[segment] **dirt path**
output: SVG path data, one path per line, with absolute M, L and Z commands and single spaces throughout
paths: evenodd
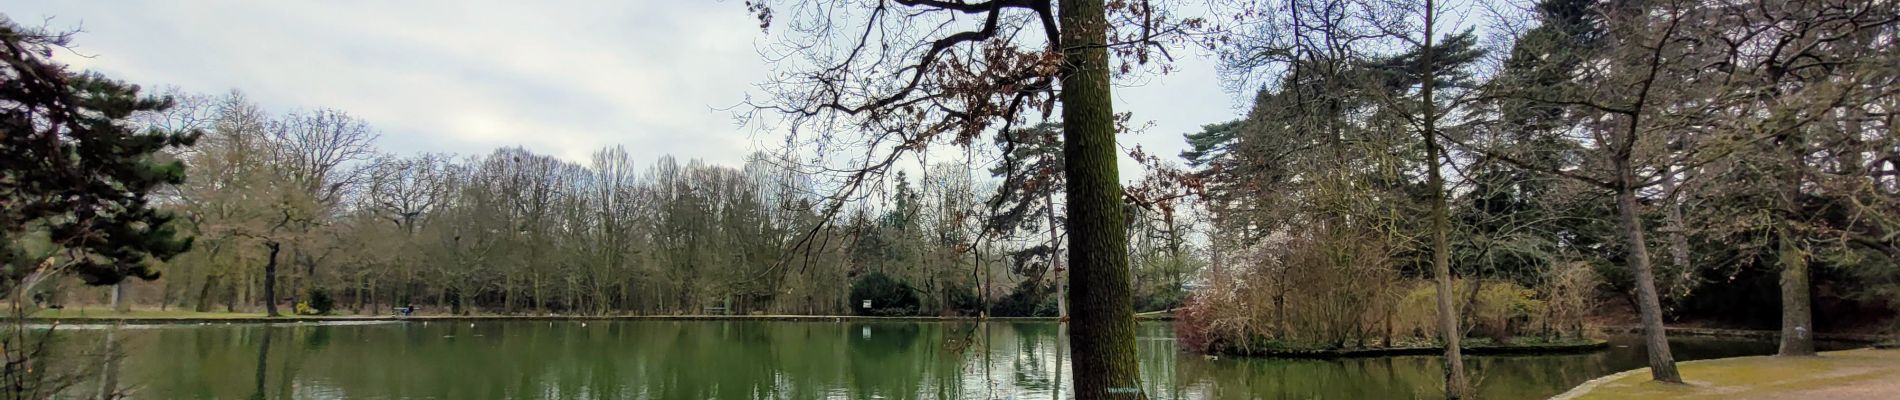
M 1734 400 L 1769 399 L 1818 399 L 1835 400 L 1890 399 L 1900 398 L 1900 350 L 1859 349 L 1824 353 L 1820 356 L 1787 358 L 1767 356 L 1695 361 L 1678 364 L 1688 385 L 1663 384 L 1651 381 L 1646 368 L 1621 373 L 1593 380 L 1559 396 L 1554 399 L 1711 399 Z

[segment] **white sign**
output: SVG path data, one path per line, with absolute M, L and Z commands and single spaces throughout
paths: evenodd
M 868 309 L 872 308 L 872 300 L 867 299 L 862 301 L 862 303 L 861 308 Z

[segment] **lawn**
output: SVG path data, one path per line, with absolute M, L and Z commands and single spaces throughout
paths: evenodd
M 198 312 L 187 309 L 172 309 L 164 310 L 136 308 L 123 313 L 117 312 L 106 307 L 89 308 L 46 309 L 30 314 L 34 318 L 62 319 L 79 318 L 103 318 L 108 319 L 127 318 L 150 319 L 209 319 L 232 318 L 259 318 L 264 317 L 264 313 L 222 312 Z
M 1720 399 L 1728 400 L 1794 398 L 1839 400 L 1892 398 L 1900 393 L 1900 350 L 1859 349 L 1824 353 L 1817 357 L 1786 357 L 1760 356 L 1686 362 L 1677 364 L 1687 384 L 1667 384 L 1651 381 L 1647 368 L 1618 374 L 1585 384 L 1556 398 L 1563 399 Z

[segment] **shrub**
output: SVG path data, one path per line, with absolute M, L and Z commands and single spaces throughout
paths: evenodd
M 1177 347 L 1182 350 L 1200 353 L 1209 353 L 1213 350 L 1214 340 L 1210 318 L 1211 306 L 1197 297 L 1192 298 L 1175 313 L 1175 319 L 1172 326 L 1175 333 Z
M 850 295 L 851 307 L 858 315 L 889 316 L 905 316 L 916 315 L 920 308 L 920 302 L 913 287 L 880 272 L 873 272 L 860 278 L 854 283 Z M 868 308 L 862 307 L 865 301 L 870 301 L 872 307 Z
M 1046 285 L 1031 281 L 1026 281 L 1016 286 L 1011 293 L 998 301 L 992 309 L 992 316 L 1005 317 L 1023 317 L 1032 316 L 1037 313 L 1038 309 L 1045 299 L 1052 297 Z
M 320 289 L 312 289 L 308 294 L 308 307 L 312 313 L 307 315 L 327 315 L 334 309 L 335 303 L 334 299 L 327 291 Z
M 1601 281 L 1589 264 L 1580 261 L 1561 264 L 1547 272 L 1541 290 L 1544 294 L 1540 297 L 1545 303 L 1544 314 L 1540 319 L 1538 328 L 1547 339 L 1562 335 L 1580 338 L 1583 334 L 1584 318 L 1596 305 L 1596 297 Z
M 1182 292 L 1174 290 L 1166 290 L 1155 293 L 1139 296 L 1135 300 L 1135 310 L 1138 312 L 1154 312 L 1175 309 L 1182 306 Z
M 1033 315 L 1037 317 L 1059 317 L 1061 314 L 1061 304 L 1056 295 L 1052 294 L 1044 297 L 1042 301 L 1038 304 Z
M 984 306 L 975 293 L 975 289 L 972 285 L 958 283 L 950 285 L 945 294 L 948 311 L 963 315 L 975 315 L 981 313 Z
M 1522 334 L 1534 327 L 1532 322 L 1546 315 L 1547 308 L 1544 300 L 1538 298 L 1538 292 L 1507 281 L 1486 280 L 1478 283 L 1475 302 L 1470 298 L 1473 281 L 1460 279 L 1453 282 L 1454 306 L 1461 311 L 1467 306 L 1473 308 L 1461 312 L 1469 326 L 1464 328 L 1501 342 Z M 1405 297 L 1400 312 L 1399 328 L 1420 337 L 1437 339 L 1439 335 L 1437 304 L 1438 292 L 1432 281 L 1418 281 Z

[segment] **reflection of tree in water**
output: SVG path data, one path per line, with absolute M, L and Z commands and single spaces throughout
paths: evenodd
M 266 386 L 268 363 L 271 344 L 271 329 L 268 325 L 261 328 L 263 336 L 257 352 L 257 361 L 255 365 L 255 378 L 254 382 L 255 386 L 251 398 L 257 400 L 261 400 L 266 398 L 265 392 Z
M 922 330 L 921 324 L 911 323 L 866 323 L 864 324 L 847 325 L 847 341 L 854 354 L 863 354 L 872 358 L 887 358 L 913 355 L 912 351 L 917 342 Z
M 279 367 L 280 375 L 280 382 L 277 387 L 279 394 L 278 398 L 287 399 L 293 398 L 292 389 L 296 387 L 294 382 L 304 364 L 305 355 L 313 352 L 304 351 L 296 344 L 303 343 L 302 348 L 308 348 L 312 345 L 310 341 L 312 331 L 326 331 L 327 327 L 318 326 L 294 325 L 283 329 L 283 333 L 290 342 L 286 344 L 286 353 L 279 356 L 282 360 Z
M 526 399 L 530 398 L 771 399 L 838 398 L 1068 398 L 1066 355 L 1059 324 L 995 322 L 986 323 L 712 322 L 559 322 L 409 323 L 374 326 L 216 326 L 119 332 L 126 354 L 123 383 L 145 398 L 287 398 L 318 395 L 339 398 L 381 398 Z M 1351 398 L 1435 398 L 1442 378 L 1435 356 L 1331 360 L 1210 359 L 1176 351 L 1166 332 L 1144 324 L 1137 343 L 1144 388 L 1155 399 Z M 1542 398 L 1599 374 L 1643 366 L 1645 353 L 1639 346 L 1615 347 L 1601 353 L 1561 356 L 1473 357 L 1468 361 L 1481 398 Z M 1684 359 L 1772 353 L 1775 344 L 1721 340 L 1684 340 L 1677 344 Z M 106 331 L 71 331 L 84 339 L 66 342 L 97 347 Z M 91 395 L 101 385 L 91 382 L 73 391 Z M 98 366 L 99 358 L 90 356 L 77 362 Z
M 325 326 L 315 326 L 309 328 L 310 332 L 307 338 L 302 341 L 305 350 L 313 352 L 322 350 L 330 344 L 333 328 Z
M 1061 344 L 1054 340 L 1058 332 L 1059 324 L 1028 323 L 1008 324 L 1015 335 L 1017 347 L 1013 353 L 1012 366 L 1013 377 L 1017 386 L 1034 391 L 1052 390 L 1059 377 L 1053 371 L 1062 361 L 1051 347 Z
M 848 379 L 856 396 L 901 399 L 917 398 L 923 395 L 924 383 L 934 370 L 940 372 L 930 357 L 922 356 L 930 353 L 918 347 L 925 325 L 914 323 L 863 323 L 843 325 L 849 375 Z
M 119 330 L 122 325 L 116 324 L 106 329 L 101 355 L 102 359 L 100 385 L 97 394 L 99 399 L 108 399 L 121 398 L 124 394 L 119 391 L 119 380 L 121 364 L 123 356 Z
M 952 322 L 943 324 L 943 334 L 942 351 L 948 355 L 962 355 L 977 343 L 977 338 L 978 324 L 967 322 Z

